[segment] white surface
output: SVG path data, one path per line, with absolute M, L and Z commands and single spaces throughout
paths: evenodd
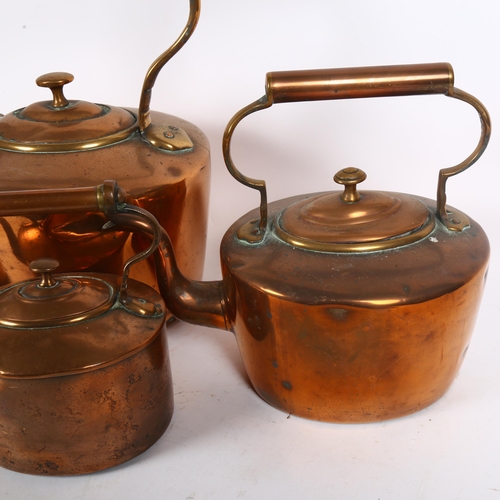
M 92 475 L 69 478 L 31 477 L 0 469 L 0 499 L 41 499 L 255 499 L 500 499 L 500 373 L 498 217 L 500 144 L 494 131 L 490 146 L 478 164 L 448 183 L 449 202 L 480 222 L 491 238 L 492 256 L 489 281 L 474 337 L 459 377 L 445 397 L 431 407 L 413 416 L 378 424 L 360 425 L 324 424 L 287 416 L 265 404 L 249 387 L 232 334 L 177 323 L 168 331 L 177 405 L 172 424 L 163 437 L 151 450 L 120 468 Z M 264 73 L 277 70 L 448 61 L 454 65 L 457 86 L 481 99 L 494 119 L 500 115 L 498 47 L 500 40 L 498 4 L 492 0 L 422 0 L 418 3 L 390 0 L 308 0 L 204 0 L 200 25 L 189 43 L 162 72 L 153 91 L 152 108 L 190 119 L 208 135 L 212 145 L 213 173 L 206 278 L 219 279 L 218 245 L 223 232 L 235 219 L 258 204 L 258 194 L 236 183 L 225 170 L 220 151 L 223 128 L 235 112 L 263 94 Z M 294 194 L 327 189 L 336 170 L 353 164 L 369 172 L 366 188 L 404 191 L 434 197 L 438 168 L 456 164 L 472 152 L 479 135 L 478 117 L 468 105 L 440 96 L 279 105 L 246 119 L 236 132 L 233 156 L 238 167 L 249 176 L 267 179 L 270 201 Z M 37 75 L 58 70 L 73 72 L 76 78 L 66 92 L 67 97 L 137 107 L 142 80 L 150 63 L 180 33 L 187 15 L 188 0 L 104 1 L 21 0 L 2 4 L 2 67 L 0 111 L 4 113 L 48 96 L 33 84 Z

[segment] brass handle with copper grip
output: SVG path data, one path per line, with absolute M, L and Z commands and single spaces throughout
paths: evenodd
M 491 134 L 491 124 L 489 114 L 481 102 L 469 94 L 454 87 L 454 74 L 451 65 L 447 63 L 425 64 L 296 71 L 274 72 L 266 74 L 266 95 L 242 109 L 231 119 L 226 128 L 223 139 L 223 152 L 226 165 L 230 173 L 241 183 L 259 191 L 261 195 L 260 212 L 260 220 L 255 223 L 252 231 L 244 236 L 249 241 L 261 241 L 267 226 L 267 195 L 265 181 L 250 178 L 242 174 L 235 166 L 230 153 L 230 145 L 235 128 L 243 118 L 255 112 L 269 107 L 276 103 L 323 100 L 420 95 L 441 94 L 464 101 L 474 107 L 479 115 L 482 131 L 478 144 L 475 149 L 464 161 L 453 167 L 441 169 L 439 173 L 437 195 L 437 210 L 439 218 L 449 230 L 460 231 L 468 224 L 463 220 L 456 220 L 447 213 L 445 184 L 448 178 L 465 170 L 478 160 L 486 148 Z

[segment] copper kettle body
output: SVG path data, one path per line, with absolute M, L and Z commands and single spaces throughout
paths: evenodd
M 2 175 L 1 192 L 41 189 L 51 189 L 97 185 L 104 179 L 116 179 L 129 195 L 129 201 L 150 211 L 170 234 L 180 260 L 179 265 L 188 277 L 199 279 L 202 275 L 205 251 L 210 179 L 210 157 L 208 140 L 200 129 L 180 117 L 149 110 L 153 87 L 161 68 L 185 45 L 196 27 L 200 12 L 200 0 L 190 0 L 189 18 L 185 28 L 175 43 L 151 65 L 145 78 L 138 109 L 117 107 L 65 98 L 66 88 L 74 77 L 67 73 L 51 73 L 38 77 L 37 84 L 53 94 L 51 100 L 35 103 L 0 117 L 0 170 Z M 33 277 L 28 268 L 29 262 L 41 257 L 54 257 L 60 262 L 59 272 L 88 271 L 120 273 L 124 262 L 143 245 L 139 238 L 130 237 L 125 231 L 103 234 L 100 227 L 106 222 L 101 214 L 80 212 L 70 214 L 33 214 L 29 218 L 16 215 L 0 218 L 0 286 Z M 139 280 L 156 287 L 154 269 L 144 261 L 132 273 Z
M 164 233 L 162 251 L 156 253 L 160 290 L 169 308 L 181 320 L 233 331 L 247 372 L 254 389 L 265 401 L 285 412 L 311 419 L 338 422 L 369 422 L 398 417 L 418 411 L 442 397 L 456 376 L 470 341 L 488 268 L 489 242 L 478 223 L 446 203 L 445 181 L 472 165 L 484 151 L 491 131 L 487 110 L 473 97 L 455 87 L 452 67 L 447 63 L 433 64 L 268 73 L 266 95 L 235 115 L 226 129 L 223 146 L 226 165 L 236 180 L 261 192 L 261 207 L 243 216 L 229 228 L 221 242 L 222 281 L 202 283 L 189 280 L 180 274 L 169 239 Z M 242 175 L 236 168 L 230 156 L 230 143 L 236 125 L 248 114 L 270 107 L 273 103 L 309 100 L 423 94 L 440 93 L 469 103 L 478 111 L 483 131 L 475 151 L 460 165 L 440 170 L 437 201 L 411 195 L 358 189 L 366 174 L 357 168 L 343 169 L 334 178 L 345 190 L 297 196 L 267 204 L 265 182 Z
M 154 444 L 168 427 L 173 411 L 173 391 L 165 326 L 166 308 L 159 294 L 146 284 L 129 279 L 130 267 L 151 255 L 160 240 L 158 236 L 146 250 L 127 260 L 121 276 L 101 273 L 55 273 L 58 263 L 53 259 L 38 259 L 30 264 L 30 270 L 41 277 L 0 288 L 0 466 L 20 472 L 43 475 L 69 475 L 90 473 L 118 465 L 140 454 Z M 125 198 L 114 182 L 93 189 L 29 191 L 5 194 L 1 199 L 0 214 L 7 215 L 14 211 L 28 216 L 42 209 L 47 213 L 62 213 L 71 209 L 68 199 L 76 210 L 85 208 L 99 214 L 119 202 L 122 214 L 129 210 L 123 203 Z M 138 208 L 129 206 L 135 216 L 141 218 L 150 216 Z

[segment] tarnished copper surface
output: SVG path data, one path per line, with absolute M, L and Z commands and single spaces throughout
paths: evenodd
M 393 418 L 417 411 L 437 400 L 447 390 L 457 374 L 471 337 L 486 277 L 489 255 L 489 243 L 483 231 L 473 220 L 467 229 L 460 233 L 449 231 L 439 220 L 431 234 L 416 243 L 388 250 L 359 253 L 314 252 L 294 247 L 274 236 L 268 236 L 262 244 L 251 245 L 238 239 L 237 232 L 242 223 L 255 217 L 260 212 L 256 209 L 237 221 L 227 232 L 221 243 L 222 282 L 192 283 L 178 275 L 169 246 L 163 253 L 164 267 L 160 273 L 162 294 L 171 310 L 182 320 L 235 331 L 241 355 L 252 385 L 263 399 L 285 412 L 311 419 L 339 422 L 368 422 Z M 287 206 L 301 198 L 296 197 L 269 204 L 271 222 Z M 435 210 L 435 202 L 421 198 L 431 210 Z
M 256 210 L 234 224 L 223 239 L 221 247 L 224 281 L 233 283 L 226 306 L 250 378 L 258 393 L 271 404 L 287 412 L 309 418 L 347 422 L 380 420 L 414 412 L 438 399 L 450 385 L 457 373 L 470 338 L 482 293 L 489 255 L 488 241 L 482 229 L 475 223 L 461 235 L 450 233 L 440 222 L 430 237 L 404 248 L 361 254 L 337 254 L 317 252 L 314 258 L 306 251 L 294 248 L 275 238 L 252 250 L 235 240 L 234 232 L 242 221 L 256 215 Z M 270 204 L 270 216 L 275 215 L 295 198 Z M 423 199 L 433 210 L 436 206 L 428 200 Z
M 81 474 L 112 467 L 132 458 L 151 446 L 163 433 L 169 424 L 173 410 L 173 393 L 165 329 L 165 309 L 160 297 L 154 290 L 140 282 L 128 281 L 128 295 L 159 304 L 160 313 L 154 316 L 139 316 L 117 305 L 103 314 L 85 321 L 74 322 L 68 317 L 66 323 L 56 322 L 56 328 L 44 323 L 27 328 L 0 326 L 0 428 L 2 432 L 0 443 L 0 465 L 16 471 L 34 474 L 60 475 Z M 109 283 L 117 295 L 121 278 L 114 275 L 97 274 L 79 278 Z M 52 299 L 43 296 L 38 299 L 49 309 Z M 73 278 L 56 276 L 56 280 L 69 280 Z M 26 317 L 31 312 L 28 306 L 25 310 Z
M 104 214 L 119 211 L 122 217 L 130 216 L 153 227 L 151 242 L 124 263 L 120 275 L 87 273 L 54 274 L 59 264 L 54 258 L 42 258 L 30 263 L 30 271 L 39 274 L 38 278 L 0 288 L 0 432 L 0 465 L 20 472 L 59 475 L 88 473 L 114 466 L 132 458 L 152 445 L 166 429 L 173 412 L 173 393 L 165 331 L 166 308 L 159 294 L 146 284 L 129 279 L 131 266 L 148 258 L 159 245 L 161 238 L 160 226 L 153 216 L 139 207 L 125 203 L 127 196 L 114 181 L 106 181 L 97 187 L 47 190 L 45 199 L 42 190 L 12 192 L 0 199 L 0 215 L 10 214 L 15 208 L 28 215 L 40 211 L 48 215 L 71 209 L 98 210 Z M 71 207 L 67 197 L 74 193 L 75 207 Z
M 285 297 L 290 301 L 312 305 L 321 303 L 324 297 L 347 304 L 368 306 L 418 303 L 453 291 L 470 281 L 483 267 L 489 256 L 489 245 L 486 235 L 477 223 L 459 235 L 447 231 L 439 221 L 430 235 L 413 244 L 382 251 L 353 253 L 315 252 L 290 245 L 271 233 L 265 243 L 257 246 L 251 246 L 233 237 L 239 225 L 259 213 L 255 209 L 236 221 L 228 230 L 221 243 L 222 262 L 239 281 L 251 283 L 252 288 L 266 289 L 270 295 Z M 275 224 L 275 218 L 286 206 L 308 196 L 302 195 L 281 200 L 270 204 L 271 225 Z M 435 211 L 435 202 L 419 197 L 429 210 Z
M 448 389 L 456 377 L 468 348 L 483 288 L 485 270 L 484 266 L 471 282 L 449 294 L 415 304 L 392 306 L 389 299 L 388 305 L 375 308 L 347 305 L 340 302 L 307 305 L 290 302 L 280 297 L 251 288 L 247 283 L 236 282 L 236 294 L 242 296 L 237 302 L 238 311 L 235 317 L 236 337 L 247 373 L 256 392 L 271 405 L 287 413 L 316 420 L 351 423 L 379 421 L 402 416 L 421 410 L 439 399 Z M 258 304 L 263 308 L 257 312 L 249 304 Z
M 2 436 L 0 443 L 0 466 L 24 473 L 47 475 L 61 475 L 84 474 L 116 466 L 138 455 L 154 444 L 166 430 L 173 414 L 173 400 L 171 376 L 165 330 L 163 326 L 155 340 L 138 353 L 119 362 L 100 369 L 79 374 L 46 378 L 22 379 L 0 378 L 0 421 Z
M 24 295 L 25 302 L 23 323 L 4 321 L 0 328 L 0 376 L 8 378 L 44 378 L 91 371 L 120 361 L 143 349 L 156 338 L 164 322 L 164 304 L 157 292 L 140 282 L 130 281 L 129 295 L 158 306 L 157 313 L 152 315 L 139 315 L 117 304 L 121 280 L 119 276 L 100 273 L 90 273 L 77 277 L 70 275 L 53 275 L 56 281 L 54 297 L 43 293 L 27 295 L 26 288 L 36 289 L 40 281 L 33 280 L 0 290 L 1 302 L 20 293 Z M 69 300 L 65 300 L 66 283 L 72 285 L 76 282 L 77 290 L 70 288 L 68 292 Z M 22 314 L 22 308 L 9 314 Z M 100 314 L 92 314 L 97 307 L 101 309 Z M 61 295 L 57 295 L 58 288 L 62 288 Z M 40 322 L 36 322 L 36 316 L 40 316 Z M 71 297 L 72 291 L 76 297 Z

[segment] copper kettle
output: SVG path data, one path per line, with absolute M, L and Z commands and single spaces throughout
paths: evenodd
M 159 293 L 145 284 L 129 278 L 130 268 L 150 256 L 160 241 L 159 225 L 151 215 L 138 207 L 125 204 L 126 194 L 112 181 L 93 188 L 9 192 L 0 197 L 0 215 L 12 214 L 63 213 L 85 210 L 105 214 L 118 209 L 124 218 L 133 213 L 135 218 L 151 221 L 158 231 L 148 248 L 126 261 L 121 276 L 101 273 L 55 273 L 58 263 L 53 259 L 38 259 L 30 264 L 30 269 L 41 277 L 0 288 L 0 466 L 20 472 L 47 475 L 68 475 L 88 473 L 116 466 L 140 454 L 156 442 L 169 425 L 173 411 L 173 391 L 165 327 L 166 309 Z
M 117 180 L 135 203 L 153 213 L 170 235 L 179 257 L 179 266 L 189 276 L 198 280 L 202 275 L 205 251 L 210 178 L 210 157 L 208 139 L 196 126 L 178 117 L 150 110 L 152 90 L 160 70 L 182 47 L 192 35 L 200 16 L 200 0 L 190 0 L 190 10 L 187 24 L 177 41 L 153 63 L 146 74 L 138 109 L 121 108 L 65 98 L 64 92 L 74 77 L 67 73 L 50 73 L 39 77 L 36 83 L 52 92 L 52 100 L 35 103 L 0 117 L 0 192 L 37 189 L 95 186 L 105 178 Z M 119 273 L 126 259 L 136 253 L 142 242 L 123 231 L 103 234 L 101 228 L 105 221 L 101 213 L 47 214 L 40 212 L 27 217 L 15 216 L 0 219 L 0 285 L 22 281 L 32 276 L 28 268 L 29 262 L 41 257 L 52 257 L 60 261 L 60 272 L 88 270 Z M 134 277 L 155 287 L 154 271 L 146 261 L 133 270 Z
M 236 114 L 227 127 L 222 144 L 228 170 L 240 182 L 261 192 L 261 207 L 246 214 L 230 227 L 221 241 L 222 281 L 201 283 L 184 278 L 175 261 L 174 250 L 165 233 L 156 258 L 161 293 L 169 309 L 181 320 L 233 331 L 252 386 L 263 399 L 282 411 L 311 419 L 339 422 L 378 421 L 409 414 L 430 405 L 443 395 L 456 376 L 469 345 L 488 267 L 489 245 L 486 235 L 476 222 L 446 203 L 446 180 L 471 166 L 483 152 L 490 137 L 490 121 L 487 111 L 477 99 L 455 87 L 453 71 L 449 63 L 432 64 L 268 73 L 265 95 Z M 439 171 L 437 201 L 407 194 L 357 189 L 367 175 L 358 168 L 346 168 L 336 174 L 334 179 L 345 189 L 297 196 L 267 204 L 265 181 L 250 178 L 238 172 L 230 156 L 230 144 L 236 125 L 247 115 L 281 102 L 405 95 L 442 94 L 468 103 L 478 111 L 482 127 L 481 139 L 472 154 L 459 165 Z M 137 229 L 146 230 L 138 220 Z

